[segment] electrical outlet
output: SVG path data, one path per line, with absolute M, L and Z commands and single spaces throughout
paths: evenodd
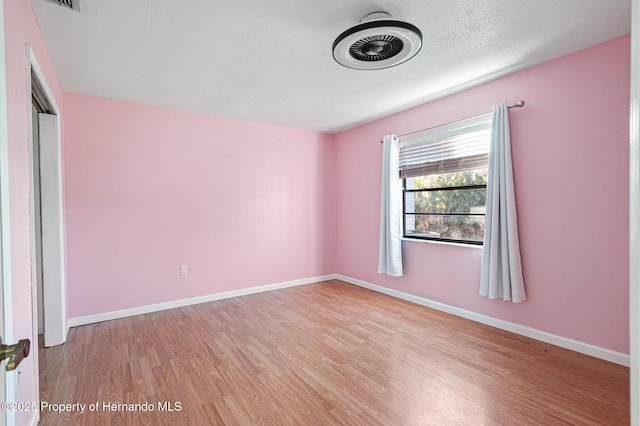
M 187 265 L 181 265 L 180 268 L 180 275 L 183 276 L 188 274 L 188 272 Z

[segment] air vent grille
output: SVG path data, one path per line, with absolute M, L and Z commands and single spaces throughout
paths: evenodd
M 403 42 L 398 38 L 392 35 L 388 35 L 378 35 L 362 38 L 351 45 L 349 52 L 354 58 L 363 61 L 377 61 L 389 59 L 400 53 L 403 47 Z
M 73 10 L 80 11 L 79 2 L 79 0 L 47 0 L 49 1 L 63 7 Z

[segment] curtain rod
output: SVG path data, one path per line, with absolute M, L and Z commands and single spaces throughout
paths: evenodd
M 422 132 L 457 123 L 469 120 L 490 114 L 493 112 L 487 112 L 480 114 L 476 115 L 451 122 L 435 126 L 414 131 L 403 134 L 398 135 L 398 137 L 408 136 L 413 134 Z M 511 105 L 507 109 L 525 107 L 525 100 L 520 100 Z M 382 139 L 379 141 L 382 143 Z

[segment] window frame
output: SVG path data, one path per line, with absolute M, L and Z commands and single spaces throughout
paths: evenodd
M 481 246 L 483 245 L 483 241 L 455 239 L 451 238 L 435 237 L 412 235 L 406 233 L 406 223 L 407 215 L 418 216 L 481 216 L 486 218 L 486 213 L 406 213 L 406 193 L 448 191 L 470 189 L 486 189 L 487 185 L 469 185 L 453 187 L 438 187 L 432 188 L 406 189 L 406 180 L 409 178 L 402 178 L 402 239 L 434 241 Z
M 486 142 L 484 153 L 487 157 L 486 163 L 476 168 L 466 167 L 458 163 L 458 169 L 441 165 L 439 173 L 430 173 L 433 164 L 443 161 L 457 160 L 462 162 L 472 160 L 478 155 L 478 151 L 469 152 L 469 148 L 464 155 L 452 157 L 440 157 L 443 159 L 430 159 L 423 163 L 415 162 L 414 157 L 408 157 L 412 163 L 406 165 L 408 173 L 402 170 L 405 163 L 401 163 L 399 180 L 402 186 L 402 238 L 407 240 L 428 241 L 459 244 L 474 246 L 483 246 L 483 241 L 431 236 L 407 233 L 407 217 L 434 216 L 449 216 L 486 217 L 486 213 L 426 213 L 407 212 L 407 194 L 422 192 L 449 191 L 471 189 L 485 189 L 485 204 L 487 184 L 472 185 L 426 188 L 415 188 L 407 189 L 407 179 L 412 179 L 424 176 L 437 176 L 443 174 L 462 172 L 469 170 L 488 170 L 488 159 L 491 137 L 489 132 Z M 445 139 L 458 138 L 465 138 L 465 136 L 475 132 L 491 128 L 491 118 L 486 114 L 481 116 L 473 117 L 469 120 L 464 119 L 465 123 L 456 122 L 434 127 L 430 129 L 426 129 L 427 133 L 420 137 L 399 143 L 402 158 L 402 148 L 412 149 L 416 147 L 432 152 L 434 151 L 428 144 L 446 143 Z M 411 169 L 426 167 L 422 169 L 426 174 L 411 173 Z M 459 141 L 452 140 L 450 146 L 455 145 L 459 147 Z

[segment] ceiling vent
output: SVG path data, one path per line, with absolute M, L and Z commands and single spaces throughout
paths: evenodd
M 363 17 L 359 24 L 345 31 L 337 37 L 333 44 L 333 57 L 340 64 L 349 68 L 361 70 L 374 70 L 388 68 L 407 61 L 417 54 L 422 45 L 422 33 L 418 28 L 411 24 L 390 19 L 391 15 L 386 12 L 374 12 Z
M 47 0 L 53 3 L 57 4 L 65 8 L 77 11 L 79 12 L 80 11 L 79 2 L 81 0 Z

